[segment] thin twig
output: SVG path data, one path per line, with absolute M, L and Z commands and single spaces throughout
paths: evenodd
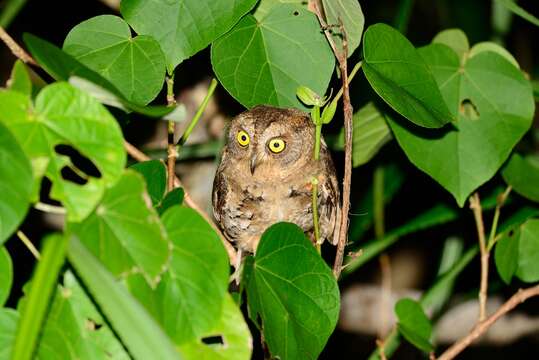
M 385 345 L 384 341 L 380 339 L 376 339 L 376 344 L 379 350 L 379 354 L 380 360 L 387 360 L 387 358 L 385 354 Z
M 38 66 L 37 62 L 19 45 L 15 42 L 11 36 L 5 31 L 3 27 L 0 26 L 0 38 L 6 45 L 10 50 L 12 54 L 25 63 L 34 65 Z
M 477 230 L 480 250 L 481 270 L 479 300 L 479 322 L 482 322 L 486 317 L 486 306 L 488 286 L 488 277 L 489 255 L 486 245 L 485 232 L 480 199 L 478 193 L 476 192 L 469 198 L 470 208 L 473 212 Z
M 236 263 L 236 252 L 233 246 L 226 240 L 224 236 L 220 230 L 206 212 L 201 209 L 194 201 L 190 196 L 183 185 L 178 177 L 174 175 L 174 187 L 182 187 L 184 190 L 184 203 L 199 213 L 212 227 L 216 232 L 220 238 L 227 251 L 231 263 L 234 267 Z M 140 162 L 145 161 L 151 160 L 152 159 L 137 148 L 125 140 L 124 141 L 124 146 L 128 154 L 134 159 Z
M 43 212 L 49 213 L 53 214 L 64 215 L 66 214 L 66 210 L 64 207 L 52 205 L 40 202 L 36 202 L 38 203 L 34 204 L 34 208 Z
M 441 355 L 436 359 L 441 360 L 449 360 L 454 358 L 459 354 L 475 340 L 485 333 L 498 319 L 513 309 L 519 304 L 532 297 L 539 295 L 539 285 L 534 286 L 523 290 L 519 290 L 493 314 L 485 320 L 477 324 L 468 335 L 459 340 L 450 347 Z
M 496 235 L 498 222 L 502 207 L 507 199 L 512 189 L 513 188 L 509 185 L 505 190 L 497 199 L 497 203 L 490 232 L 489 238 L 487 244 L 487 251 L 489 252 L 495 244 L 497 239 Z
M 40 254 L 36 247 L 33 244 L 29 238 L 20 230 L 19 229 L 16 233 L 18 237 L 37 260 L 41 259 L 40 258 Z
M 169 119 L 167 129 L 167 191 L 170 191 L 174 189 L 175 169 L 177 153 L 175 146 L 174 138 L 175 130 L 175 122 L 170 120 Z M 167 92 L 167 107 L 174 107 L 176 104 L 176 100 L 174 94 L 173 88 L 174 84 L 174 72 L 166 78 Z

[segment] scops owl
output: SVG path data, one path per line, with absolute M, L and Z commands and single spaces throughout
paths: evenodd
M 321 239 L 327 239 L 335 244 L 337 240 L 340 214 L 339 190 L 334 166 L 325 143 L 322 140 L 319 162 L 313 159 L 315 138 L 314 125 L 308 115 L 298 110 L 277 108 L 268 106 L 258 106 L 239 115 L 232 120 L 228 133 L 227 142 L 214 180 L 213 191 L 213 210 L 215 219 L 229 241 L 235 242 L 240 250 L 254 253 L 263 232 L 274 223 L 284 221 L 295 223 L 300 227 L 313 239 L 312 192 L 311 179 L 318 174 L 319 186 L 318 208 Z

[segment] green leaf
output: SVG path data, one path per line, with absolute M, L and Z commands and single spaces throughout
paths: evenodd
M 353 129 L 352 154 L 353 166 L 356 167 L 365 164 L 371 160 L 384 145 L 392 139 L 392 136 L 388 125 L 383 115 L 373 103 L 369 102 L 357 112 L 353 115 Z M 339 136 L 338 149 L 344 149 L 344 128 L 342 128 Z
M 518 63 L 511 53 L 504 48 L 497 44 L 493 42 L 481 42 L 474 45 L 470 51 L 469 58 L 475 56 L 482 52 L 493 52 L 503 57 L 512 64 L 518 69 L 521 69 Z
M 2 246 L 0 249 L 0 306 L 3 306 L 9 296 L 13 280 L 13 266 L 11 258 L 6 248 Z
M 165 192 L 166 184 L 166 170 L 164 165 L 161 161 L 157 160 L 149 160 L 151 161 L 140 162 L 129 167 L 141 174 L 144 178 L 146 182 L 146 187 L 151 199 L 153 205 L 155 206 L 160 203 L 163 198 Z
M 180 350 L 186 359 L 191 360 L 226 360 L 230 359 L 239 360 L 247 360 L 251 359 L 252 347 L 252 336 L 240 310 L 230 294 L 226 294 L 223 306 L 223 311 L 219 320 L 212 330 L 204 334 L 202 338 L 186 343 L 180 346 Z M 222 344 L 205 344 L 203 340 L 210 337 L 220 337 L 222 340 Z
M 279 223 L 270 227 L 262 236 L 252 265 L 246 270 L 246 285 L 250 318 L 264 331 L 264 338 L 272 355 L 281 359 L 316 359 L 322 350 L 335 327 L 338 318 L 340 303 L 338 286 L 331 271 L 299 227 L 290 223 Z
M 444 44 L 453 50 L 457 54 L 459 58 L 461 63 L 464 63 L 465 58 L 470 50 L 470 47 L 468 39 L 466 35 L 462 30 L 458 29 L 448 29 L 439 33 L 433 38 L 432 43 Z
M 432 351 L 433 347 L 429 341 L 432 331 L 432 326 L 421 305 L 415 300 L 405 298 L 398 301 L 395 307 L 395 312 L 398 318 L 398 328 L 400 333 L 411 343 L 418 348 L 426 352 Z
M 520 231 L 519 231 L 518 227 L 515 229 L 511 229 L 503 233 L 501 238 L 497 242 L 495 250 L 495 261 L 498 272 L 503 281 L 507 284 L 510 284 L 512 278 L 518 268 L 519 246 Z
M 464 204 L 469 194 L 491 178 L 505 161 L 515 145 L 530 127 L 534 111 L 534 103 L 530 84 L 519 70 L 502 57 L 492 52 L 482 52 L 470 58 L 461 67 L 457 54 L 445 45 L 433 44 L 419 50 L 431 68 L 451 111 L 458 120 L 449 127 L 439 130 L 427 130 L 414 127 L 397 118 L 388 119 L 396 139 L 412 163 L 433 178 L 454 196 L 460 206 Z
M 153 287 L 159 282 L 161 275 L 166 269 L 169 263 L 171 254 L 168 237 L 146 193 L 142 176 L 132 170 L 127 170 L 122 178 L 111 188 L 107 190 L 102 200 L 95 210 L 80 224 L 74 223 L 70 225 L 70 230 L 77 234 L 81 242 L 116 276 L 125 276 L 132 272 L 141 272 L 146 281 Z
M 515 192 L 533 201 L 539 202 L 539 157 L 529 156 L 525 158 L 518 154 L 513 154 L 502 171 L 503 178 L 507 184 L 512 186 Z
M 32 85 L 29 73 L 25 65 L 21 60 L 17 60 L 12 70 L 9 82 L 9 89 L 14 90 L 12 91 L 17 91 L 29 97 L 32 95 Z
M 16 332 L 17 325 L 19 321 L 19 313 L 13 309 L 7 308 L 0 308 L 0 359 L 5 360 L 10 359 L 11 354 Z
M 539 19 L 528 12 L 521 7 L 516 3 L 516 0 L 495 0 L 495 1 L 504 6 L 516 15 L 524 19 L 537 26 L 539 26 Z
M 141 106 L 127 100 L 123 96 L 119 90 L 106 79 L 97 73 L 88 68 L 73 57 L 54 45 L 44 40 L 30 34 L 24 34 L 23 39 L 29 50 L 35 59 L 45 71 L 57 81 L 70 81 L 74 78 L 82 78 L 94 84 L 98 88 L 104 89 L 109 95 L 112 94 L 118 103 L 106 104 L 128 111 L 134 111 L 150 117 L 162 117 L 172 112 L 175 108 L 164 106 Z
M 121 360 L 131 359 L 120 342 L 115 336 L 90 299 L 75 279 L 71 272 L 67 272 L 64 277 L 63 285 L 58 286 L 54 300 L 50 308 L 43 331 L 41 335 L 37 353 L 39 360 L 73 359 L 84 360 L 104 360 L 108 359 Z
M 307 0 L 259 0 L 256 5 L 253 12 L 253 16 L 259 21 L 266 17 L 274 6 L 281 4 L 288 4 L 301 5 L 307 10 Z
M 17 327 L 16 337 L 13 344 L 13 349 L 11 357 L 12 360 L 21 360 L 32 359 L 33 355 L 47 310 L 57 279 L 60 269 L 64 262 L 66 253 L 66 240 L 62 234 L 53 234 L 45 237 L 41 256 L 34 274 L 31 280 L 29 294 L 19 320 Z
M 128 292 L 125 287 L 116 281 L 113 277 L 76 237 L 71 237 L 68 252 L 68 258 L 102 312 L 133 357 L 138 360 L 157 359 L 164 360 L 181 359 L 170 340 L 160 327 L 145 310 Z
M 379 96 L 396 111 L 415 124 L 426 128 L 438 128 L 453 120 L 453 116 L 448 110 L 436 83 L 427 65 L 412 44 L 400 33 L 388 25 L 380 24 L 370 25 L 365 33 L 363 42 L 364 62 L 362 68 L 370 84 Z
M 341 21 L 346 34 L 348 45 L 348 58 L 352 55 L 360 43 L 364 26 L 364 16 L 362 12 L 360 4 L 357 0 L 340 0 L 336 1 L 332 0 L 322 0 L 323 7 L 328 26 L 336 25 L 338 26 L 331 29 L 332 36 L 338 51 L 342 51 L 343 47 L 342 41 L 343 37 L 339 28 L 340 21 Z
M 53 199 L 61 201 L 68 211 L 68 219 L 72 221 L 80 221 L 90 213 L 100 199 L 106 187 L 116 182 L 122 172 L 126 159 L 121 130 L 116 121 L 104 107 L 91 97 L 66 83 L 55 83 L 44 88 L 38 95 L 33 107 L 28 98 L 17 92 L 6 91 L 0 92 L 0 106 L 4 109 L 0 114 L 0 121 L 8 126 L 22 146 L 25 153 L 31 159 L 34 172 L 35 188 L 39 190 L 39 184 L 44 174 L 52 183 L 50 195 Z M 71 158 L 61 152 L 59 145 L 70 146 L 91 161 L 101 176 L 97 177 L 84 173 L 73 162 Z M 80 184 L 65 178 L 63 172 L 67 170 L 76 173 L 84 184 Z
M 334 68 L 335 59 L 324 36 L 321 32 L 319 24 L 315 15 L 302 7 L 289 4 L 279 4 L 271 9 L 270 13 L 259 22 L 251 15 L 246 15 L 232 30 L 212 44 L 211 56 L 213 68 L 218 78 L 227 91 L 243 105 L 249 108 L 259 104 L 306 109 L 296 96 L 296 89 L 300 86 L 306 86 L 318 94 L 325 94 Z
M 156 208 L 159 215 L 160 216 L 164 214 L 166 210 L 175 205 L 182 205 L 184 198 L 184 192 L 183 188 L 176 188 L 171 191 L 167 193 L 161 202 Z
M 165 213 L 162 220 L 174 247 L 169 268 L 155 290 L 150 289 L 139 277 L 133 276 L 129 278 L 129 284 L 130 290 L 149 311 L 178 346 L 201 336 L 216 326 L 220 316 L 224 299 L 228 284 L 229 270 L 228 257 L 219 237 L 211 227 L 197 212 L 190 208 L 174 206 Z
M 63 45 L 64 51 L 73 56 L 78 60 L 110 81 L 128 100 L 141 105 L 146 105 L 155 98 L 163 86 L 165 74 L 165 58 L 158 42 L 151 37 L 143 35 L 132 38 L 130 29 L 126 22 L 120 17 L 111 15 L 101 15 L 86 20 L 74 27 L 68 34 Z
M 515 275 L 521 280 L 525 282 L 532 283 L 539 280 L 539 219 L 530 219 L 521 226 L 519 240 L 518 267 Z
M 0 91 L 0 106 L 2 110 L 0 114 L 0 191 L 1 194 L 0 201 L 0 245 L 16 230 L 24 218 L 28 210 L 33 182 L 31 165 L 16 139 L 11 133 L 2 123 L 4 116 L 2 113 L 7 113 L 11 106 L 17 106 L 17 101 L 5 99 Z
M 122 0 L 121 5 L 121 11 L 122 15 L 138 34 L 151 35 L 157 40 L 166 56 L 168 73 L 172 73 L 177 65 L 206 47 L 213 41 L 231 29 L 243 15 L 247 13 L 255 5 L 256 0 L 215 1 L 209 0 L 186 1 L 182 0 Z

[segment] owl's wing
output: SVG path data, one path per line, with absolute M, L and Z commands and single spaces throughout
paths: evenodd
M 223 175 L 221 165 L 217 170 L 213 185 L 212 196 L 212 204 L 213 214 L 216 221 L 221 227 L 221 215 L 223 211 L 225 204 L 226 195 L 228 191 L 228 186 L 225 178 Z
M 340 198 L 340 193 L 334 165 L 329 154 L 326 149 L 322 158 L 324 162 L 325 175 L 319 185 L 319 204 L 320 222 L 327 224 L 321 226 L 322 230 L 327 229 L 322 235 L 335 246 L 338 241 L 339 234 L 341 213 Z

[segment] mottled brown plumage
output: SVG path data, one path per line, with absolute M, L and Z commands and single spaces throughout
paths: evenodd
M 226 237 L 237 244 L 240 249 L 250 252 L 255 252 L 261 234 L 271 225 L 280 221 L 288 221 L 298 225 L 313 238 L 312 194 L 311 177 L 318 175 L 319 183 L 318 207 L 321 239 L 328 239 L 335 244 L 337 239 L 340 212 L 339 207 L 339 190 L 334 167 L 327 146 L 322 142 L 319 161 L 313 160 L 314 134 L 314 126 L 309 116 L 301 111 L 292 109 L 282 109 L 266 106 L 258 106 L 233 118 L 228 132 L 227 143 L 223 151 L 221 162 L 216 173 L 213 189 L 213 208 L 214 216 Z

